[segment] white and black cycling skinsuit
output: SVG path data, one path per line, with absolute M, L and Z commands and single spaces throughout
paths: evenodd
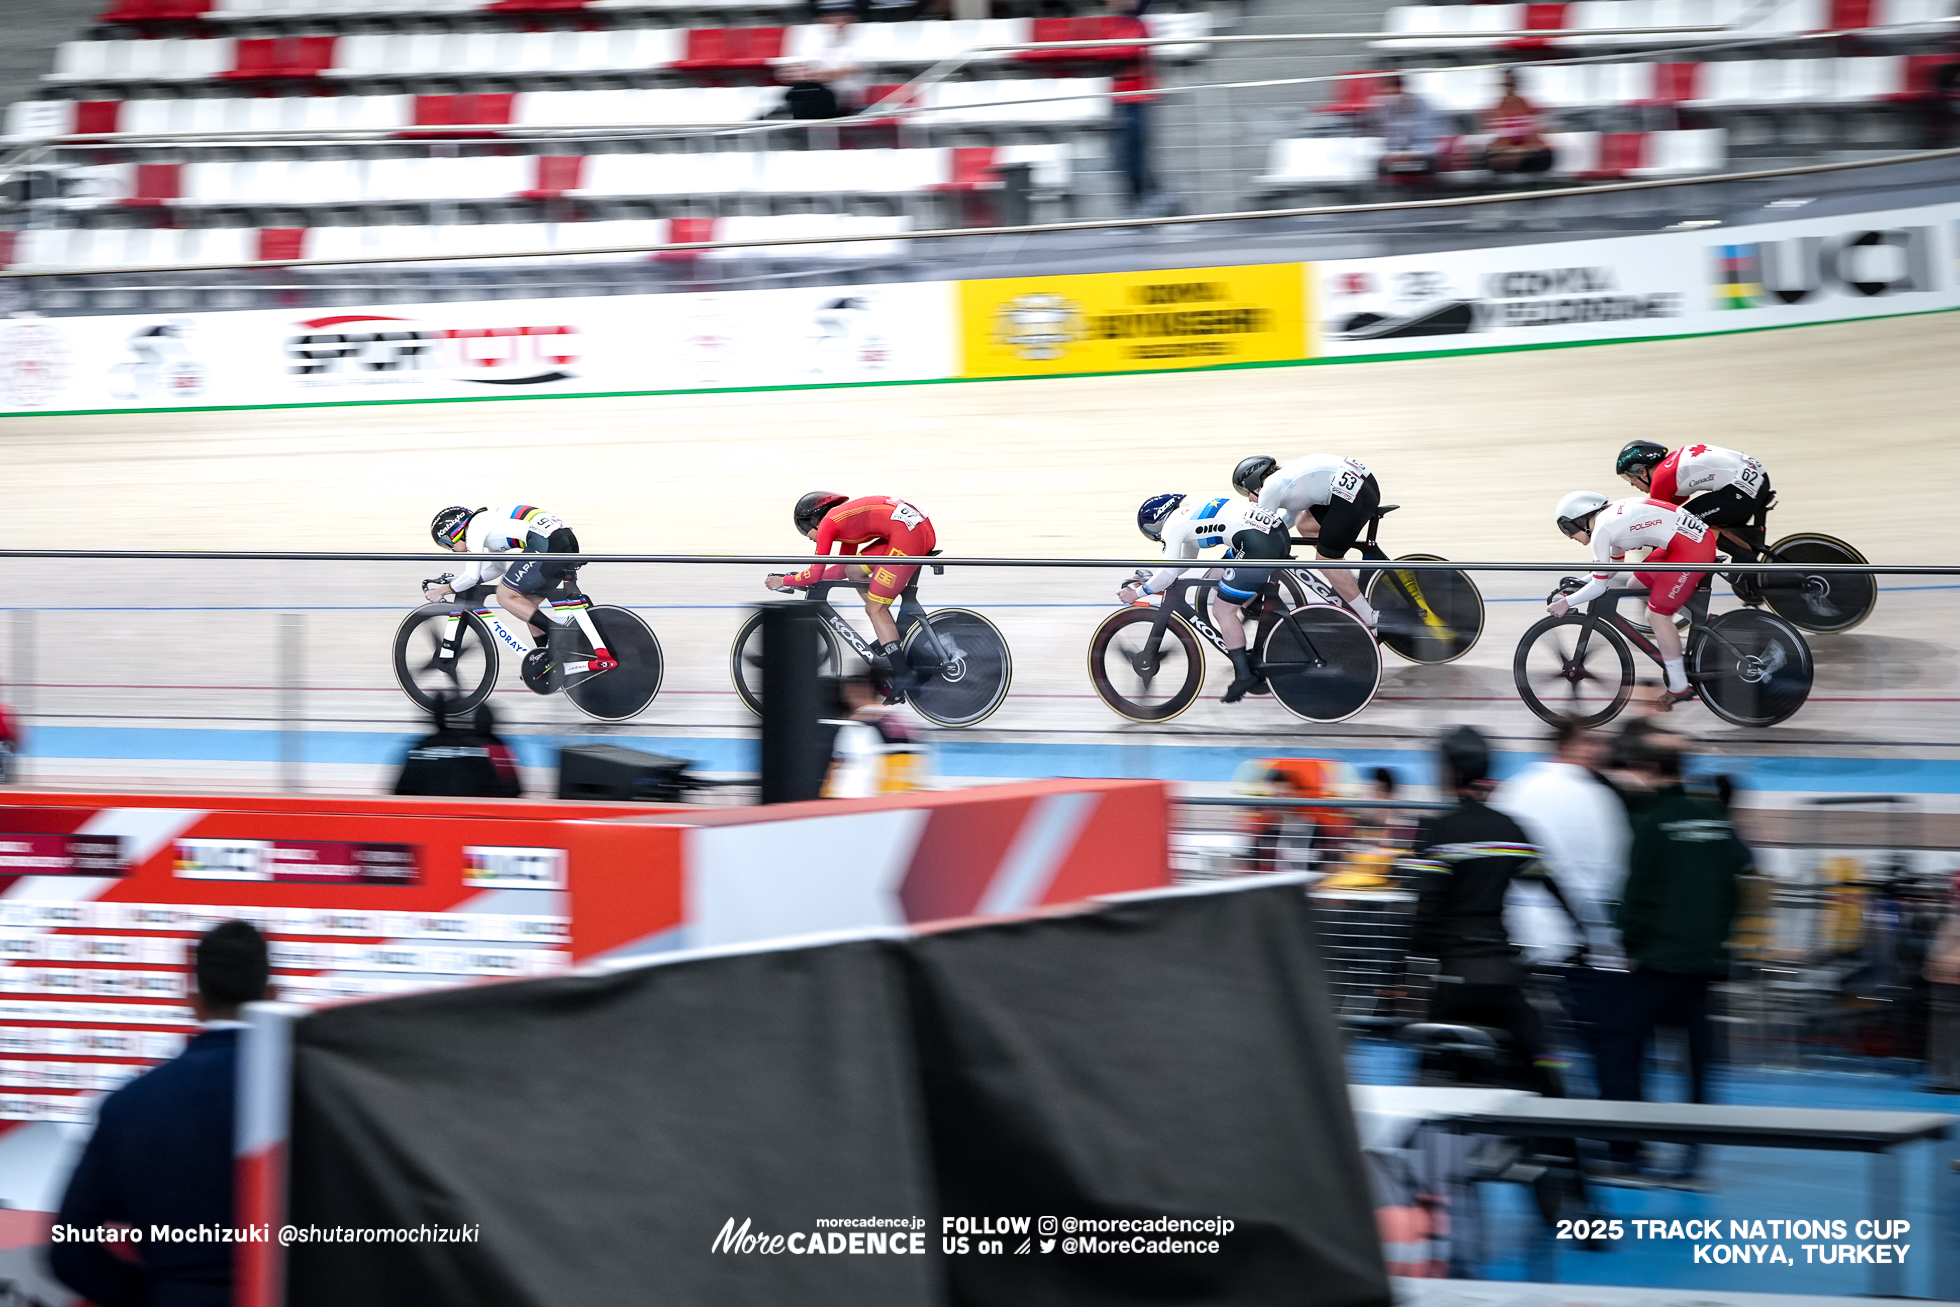
M 1259 490 L 1259 507 L 1281 514 L 1288 528 L 1293 527 L 1302 513 L 1309 513 L 1318 525 L 1316 552 L 1323 559 L 1341 558 L 1356 544 L 1380 503 L 1380 485 L 1361 460 L 1329 454 L 1310 454 L 1284 464 L 1270 474 Z
M 551 561 L 540 555 L 578 553 L 579 545 L 574 532 L 559 519 L 536 506 L 517 504 L 489 508 L 473 516 L 463 536 L 470 554 L 518 552 L 523 556 L 509 563 L 490 560 L 472 561 L 450 581 L 451 589 L 458 595 L 479 584 L 501 584 L 521 594 L 536 596 L 575 576 L 578 564 Z
M 1167 518 L 1159 535 L 1167 558 L 1197 560 L 1201 550 L 1223 545 L 1228 547 L 1228 557 L 1251 559 L 1288 559 L 1290 554 L 1285 526 L 1278 514 L 1230 495 L 1204 500 L 1188 500 Z M 1275 569 L 1237 566 L 1222 570 L 1217 592 L 1231 603 L 1242 604 L 1254 598 Z M 1159 594 L 1190 569 L 1166 565 L 1156 570 L 1141 585 L 1145 594 Z

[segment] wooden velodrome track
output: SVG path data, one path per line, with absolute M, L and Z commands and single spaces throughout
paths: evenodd
M 754 553 L 800 551 L 788 507 L 807 488 L 905 495 L 929 511 L 948 555 L 1137 558 L 1147 549 L 1132 525 L 1136 503 L 1161 489 L 1220 494 L 1242 454 L 1333 450 L 1365 458 L 1401 509 L 1383 527 L 1390 552 L 1431 551 L 1464 560 L 1584 560 L 1551 526 L 1552 504 L 1574 487 L 1617 493 L 1611 456 L 1630 437 L 1731 444 L 1764 458 L 1780 494 L 1772 535 L 1808 528 L 1847 536 L 1877 562 L 1960 562 L 1951 413 L 1960 316 L 1945 314 L 1709 338 L 1393 362 L 1203 373 L 647 397 L 11 419 L 0 422 L 15 547 L 419 550 L 432 509 L 451 502 L 533 501 L 567 518 L 592 552 Z M 418 565 L 61 564 L 18 565 L 8 606 L 40 609 L 25 636 L 16 616 L 7 679 L 43 725 L 266 730 L 275 720 L 272 613 L 306 609 L 303 717 L 317 731 L 402 731 L 415 720 L 386 669 L 386 642 L 428 568 Z M 1446 721 L 1475 720 L 1514 740 L 1539 735 L 1510 686 L 1510 654 L 1549 580 L 1487 574 L 1479 580 L 1493 604 L 1484 642 L 1462 664 L 1422 669 L 1389 658 L 1381 700 L 1349 724 L 1310 733 L 1267 699 L 1229 710 L 1209 701 L 1154 732 L 1123 722 L 1090 695 L 1082 654 L 1120 573 L 956 571 L 928 581 L 927 602 L 983 607 L 1007 632 L 1015 655 L 1015 695 L 974 739 L 1042 744 L 1116 740 L 1408 747 Z M 1848 636 L 1814 638 L 1820 673 L 1812 705 L 1776 732 L 1737 732 L 1695 707 L 1684 724 L 1751 750 L 1950 757 L 1960 742 L 1960 682 L 1951 645 L 1957 594 L 1936 578 L 1895 578 L 1874 619 Z M 598 566 L 585 573 L 595 597 L 645 608 L 671 664 L 663 694 L 632 729 L 659 736 L 729 733 L 749 721 L 728 689 L 727 644 L 747 605 L 763 597 L 758 569 Z M 567 705 L 526 695 L 506 667 L 505 719 L 551 731 L 582 721 Z M 116 776 L 142 780 L 156 763 L 110 765 Z

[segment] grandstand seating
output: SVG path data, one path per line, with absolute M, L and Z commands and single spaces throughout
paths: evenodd
M 1547 133 L 1554 152 L 1553 177 L 1578 181 L 1601 181 L 1693 175 L 1718 171 L 1723 165 L 1726 133 L 1720 129 L 1631 133 Z M 1374 180 L 1383 142 L 1377 137 L 1316 137 L 1280 140 L 1272 144 L 1267 173 L 1256 180 L 1259 191 L 1269 194 L 1311 189 L 1348 189 Z M 1444 145 L 1445 171 L 1470 170 L 1486 136 L 1451 137 Z
M 88 133 L 160 133 L 354 130 L 422 135 L 442 135 L 421 129 L 456 127 L 596 127 L 727 125 L 759 119 L 782 104 L 783 89 L 772 86 L 720 87 L 427 95 L 341 96 L 21 102 L 9 107 L 1 139 L 21 141 Z M 1107 78 L 1060 78 L 978 82 L 938 82 L 907 94 L 902 103 L 910 123 L 920 126 L 1059 127 L 1096 125 L 1108 120 Z M 873 87 L 875 101 L 899 90 L 898 86 Z
M 83 165 L 62 172 L 66 194 L 51 204 L 67 208 L 242 208 L 559 199 L 663 199 L 740 196 L 899 196 L 998 187 L 997 167 L 1030 164 L 1035 185 L 1055 191 L 1068 185 L 1070 157 L 1067 144 L 1029 144 L 1003 147 L 631 153 L 581 155 L 254 161 Z
M 829 214 L 779 215 L 579 222 L 430 226 L 162 229 L 29 229 L 0 244 L 0 267 L 42 271 L 137 266 L 190 266 L 308 258 L 358 258 L 577 251 L 686 242 L 796 239 L 851 235 L 900 235 L 911 228 L 908 217 Z M 651 256 L 661 260 L 761 258 L 859 261 L 896 256 L 903 241 L 873 240 L 839 244 L 770 246 L 761 249 L 692 252 L 672 251 Z
M 1876 27 L 1896 27 L 1901 38 L 1955 31 L 1956 24 L 1937 22 L 1954 14 L 1954 0 L 1779 0 L 1769 5 L 1742 0 L 1576 0 L 1572 3 L 1409 5 L 1389 9 L 1378 48 L 1406 51 L 1452 51 L 1554 47 L 1571 48 L 1667 44 L 1666 34 L 1608 36 L 1586 35 L 1588 31 L 1618 28 L 1719 26 L 1752 36 L 1798 35 Z M 1503 38 L 1486 34 L 1502 32 L 1544 32 L 1543 37 Z
M 798 58 L 828 38 L 819 24 L 791 27 L 724 28 L 626 28 L 592 31 L 500 32 L 435 32 L 242 39 L 233 38 L 79 41 L 62 43 L 46 80 L 57 84 L 102 85 L 228 81 L 263 83 L 280 81 L 601 75 L 668 71 L 685 74 L 764 73 L 775 60 Z M 921 67 L 964 56 L 976 63 L 1040 63 L 1055 52 L 976 52 L 987 47 L 1027 43 L 1050 20 L 1001 19 L 860 24 L 853 28 L 852 55 L 868 67 Z M 1159 47 L 1158 58 L 1201 57 L 1210 17 L 1201 12 L 1151 16 L 1153 34 L 1194 37 L 1193 43 Z M 1077 62 L 1095 57 L 1079 50 L 1068 57 Z
M 1516 66 L 1521 94 L 1535 106 L 1547 110 L 1655 107 L 1730 108 L 1800 104 L 1847 106 L 1899 102 L 1931 94 L 1935 69 L 1960 61 L 1960 55 L 1877 55 L 1819 59 L 1749 59 L 1700 62 L 1662 62 Z M 1409 85 L 1440 113 L 1479 114 L 1496 103 L 1501 71 L 1490 66 L 1417 72 L 1408 76 Z M 1370 76 L 1342 80 L 1336 98 L 1323 107 L 1330 112 L 1350 115 L 1365 112 L 1379 84 Z

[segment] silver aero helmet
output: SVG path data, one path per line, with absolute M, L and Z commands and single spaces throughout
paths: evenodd
M 1232 477 L 1232 484 L 1242 494 L 1249 496 L 1261 490 L 1265 482 L 1279 466 L 1277 460 L 1269 456 L 1250 456 L 1241 460 L 1235 467 Z
M 1578 531 L 1591 531 L 1594 517 L 1610 502 L 1606 496 L 1590 491 L 1574 491 L 1566 495 L 1559 501 L 1556 511 L 1556 522 L 1561 533 L 1571 539 Z
M 1186 496 L 1182 494 L 1165 493 L 1152 496 L 1145 500 L 1138 510 L 1137 523 L 1140 532 L 1147 538 L 1154 541 L 1160 540 L 1163 526 L 1168 517 L 1184 502 Z
M 446 550 L 463 539 L 469 523 L 475 514 L 485 511 L 481 508 L 472 510 L 460 505 L 453 505 L 440 510 L 432 520 L 430 530 L 433 541 Z
M 793 513 L 795 527 L 800 534 L 807 534 L 819 525 L 829 510 L 836 505 L 847 501 L 848 496 L 838 492 L 815 491 L 804 494 L 797 502 Z

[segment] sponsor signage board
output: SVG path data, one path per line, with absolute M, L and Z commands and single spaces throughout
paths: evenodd
M 419 882 L 417 849 L 411 845 L 337 841 L 207 838 L 177 840 L 174 873 L 180 879 L 383 885 L 412 885 Z
M 959 287 L 963 377 L 997 377 L 1119 371 L 1294 360 L 1305 357 L 1305 280 L 1297 263 L 1125 273 L 1108 273 L 963 282 Z
M 41 833 L 0 833 L 0 876 L 35 875 L 123 876 L 128 872 L 120 836 Z

